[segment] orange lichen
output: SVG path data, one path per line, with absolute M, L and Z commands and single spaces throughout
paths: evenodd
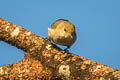
M 30 54 L 29 53 L 25 53 L 24 56 L 25 57 L 29 56 Z
M 86 60 L 82 63 L 87 64 L 91 64 L 91 61 L 90 60 Z
M 103 67 L 102 70 L 106 73 L 108 73 L 114 71 L 114 69 L 109 67 Z
M 54 57 L 56 60 L 61 62 L 62 60 L 63 62 L 64 57 L 68 55 L 64 54 L 60 55 L 62 56 L 55 55 L 55 57 Z
M 73 56 L 71 60 L 73 61 L 77 61 L 75 60 L 79 57 L 77 56 Z
M 53 55 L 51 54 L 50 54 L 46 51 L 42 51 L 42 56 L 47 57 L 51 57 Z
M 24 34 L 19 34 L 19 38 L 22 40 L 24 40 L 25 36 Z
M 29 47 L 30 43 L 31 45 L 30 40 L 26 40 L 25 43 L 25 45 L 28 45 Z M 23 43 L 24 43 L 24 42 L 23 42 Z
M 51 52 L 53 53 L 57 53 L 55 54 L 59 53 L 59 50 L 58 50 L 54 48 L 54 50 L 53 48 Z
M 120 71 L 116 71 L 118 72 L 113 72 L 113 75 L 116 77 L 120 77 Z
M 95 66 L 94 66 L 91 72 L 92 72 L 93 75 L 97 75 L 98 74 L 102 76 L 106 73 L 101 69 L 104 67 L 104 66 L 100 64 Z
M 39 78 L 42 78 L 42 76 L 49 75 L 50 75 L 50 71 L 48 70 L 43 70 L 43 65 L 38 61 L 31 58 L 32 59 L 24 59 L 18 63 L 16 63 L 14 64 L 12 69 L 10 73 L 11 75 L 12 76 L 8 76 L 12 78 L 13 76 L 20 77 L 23 79 L 25 78 L 28 79 L 30 77 L 31 80 L 33 78 L 34 80 L 36 75 L 38 79 Z
M 86 60 L 84 57 L 80 56 L 77 57 L 80 58 L 82 60 Z M 74 54 L 74 56 L 75 56 L 75 55 Z
M 83 70 L 85 70 L 87 68 L 85 64 L 82 64 L 80 68 Z
M 43 46 L 40 46 L 36 49 L 40 50 L 42 47 Z
M 86 77 L 82 80 L 101 80 L 97 77 L 92 77 L 90 78 Z
M 33 48 L 29 49 L 31 52 L 35 49 L 32 47 Z

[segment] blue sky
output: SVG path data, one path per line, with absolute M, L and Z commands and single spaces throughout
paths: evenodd
M 120 57 L 119 59 L 120 53 L 120 0 L 59 0 L 61 1 L 53 0 L 5 0 L 1 0 L 0 9 L 0 17 L 1 17 L 7 20 L 23 27 L 38 35 L 42 37 L 47 37 L 47 32 L 48 28 L 52 23 L 54 21 L 61 18 L 66 19 L 67 19 L 75 25 L 77 34 L 77 40 L 74 45 L 70 48 L 70 52 L 74 53 L 78 55 L 98 62 L 115 68 L 120 70 L 120 61 L 119 63 Z M 0 41 L 0 65 L 11 64 L 20 60 L 24 57 L 24 52 L 21 50 L 4 42 Z M 65 47 L 60 46 L 60 47 L 65 48 Z

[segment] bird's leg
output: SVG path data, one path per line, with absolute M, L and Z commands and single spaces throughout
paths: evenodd
M 70 48 L 70 46 L 68 46 L 63 50 L 66 50 Z
M 51 43 L 53 46 L 54 47 L 60 50 L 62 50 L 62 49 L 52 42 Z
M 47 37 L 44 39 L 50 41 L 53 46 L 54 47 L 55 47 L 60 50 L 63 50 L 54 43 Z
M 47 40 L 51 42 L 51 40 L 47 37 L 45 37 L 45 40 Z
M 64 50 L 65 52 L 69 52 L 69 50 L 67 50 L 71 47 L 69 46 L 67 46 Z

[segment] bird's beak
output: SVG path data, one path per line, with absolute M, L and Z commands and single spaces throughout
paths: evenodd
M 72 34 L 70 34 L 70 37 L 73 38 Z
M 72 34 L 69 34 L 69 38 L 73 38 Z M 67 37 L 68 37 L 68 36 L 67 35 Z

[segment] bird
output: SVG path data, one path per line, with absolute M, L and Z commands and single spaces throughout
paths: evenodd
M 64 46 L 65 46 L 67 47 L 63 50 L 66 50 L 70 48 L 75 42 L 77 37 L 76 34 L 75 27 L 69 20 L 63 19 L 59 19 L 55 21 L 54 21 L 52 25 L 51 23 L 51 25 L 48 29 L 48 39 L 52 41 L 57 44 Z

